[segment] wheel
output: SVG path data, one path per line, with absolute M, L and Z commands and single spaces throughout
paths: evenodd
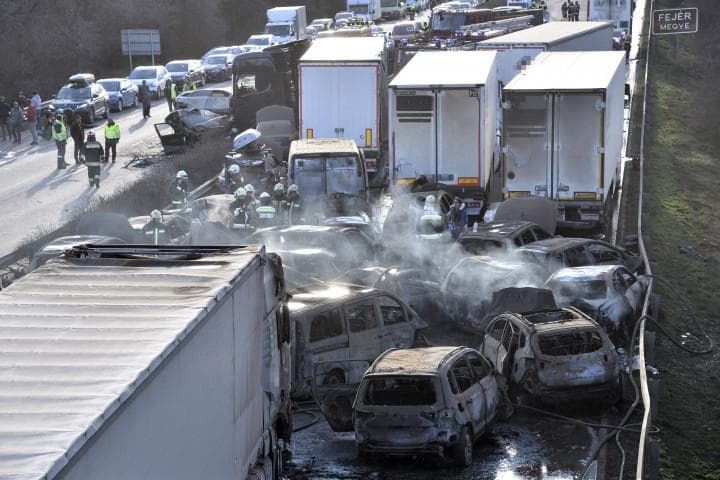
M 202 75 L 201 80 L 201 87 L 204 87 L 206 85 L 207 81 L 207 79 L 205 75 Z
M 162 97 L 162 91 L 158 85 L 158 88 L 156 92 L 156 99 L 161 99 Z
M 109 117 L 109 112 L 110 110 L 109 103 L 106 102 L 105 105 L 104 112 L 104 116 L 103 114 L 104 119 L 108 119 Z
M 332 385 L 345 384 L 345 377 L 344 373 L 340 370 L 333 370 L 326 375 L 325 374 L 323 381 L 323 385 Z
M 119 98 L 117 108 L 118 112 L 122 112 L 123 110 L 123 100 Z
M 467 467 L 471 465 L 472 461 L 472 455 L 473 445 L 472 436 L 469 428 L 466 425 L 461 431 L 459 437 L 458 442 L 452 446 L 452 450 L 451 454 L 454 464 L 459 467 Z
M 88 115 L 88 120 L 89 124 L 94 125 L 95 121 L 95 111 L 92 107 Z
M 133 100 L 132 107 L 136 107 L 138 106 L 138 102 L 137 95 L 136 95 Z

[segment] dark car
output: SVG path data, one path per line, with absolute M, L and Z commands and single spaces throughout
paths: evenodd
M 103 86 L 109 96 L 109 105 L 112 110 L 121 111 L 126 107 L 133 107 L 138 105 L 138 87 L 132 83 L 128 78 L 109 78 L 98 80 L 97 83 Z
M 202 62 L 199 60 L 187 59 L 189 60 L 175 60 L 168 63 L 165 66 L 175 84 L 181 86 L 185 84 L 190 85 L 201 86 L 205 86 L 205 69 Z
M 165 119 L 165 123 L 159 123 L 154 125 L 156 131 L 161 141 L 161 143 L 166 153 L 170 153 L 180 151 L 198 141 L 205 132 L 212 131 L 217 131 L 221 132 L 227 130 L 229 126 L 230 120 L 229 116 L 219 115 L 207 110 L 195 109 L 180 109 L 170 113 Z
M 554 237 L 554 236 L 537 224 L 525 221 L 515 222 L 492 222 L 480 224 L 462 233 L 457 240 L 464 250 L 473 255 L 482 255 L 494 249 L 507 249 L 517 247 Z
M 110 103 L 109 96 L 102 85 L 96 82 L 93 74 L 78 74 L 70 77 L 69 82 L 60 89 L 51 105 L 50 110 L 54 112 L 64 112 L 68 110 L 80 114 L 83 121 L 88 124 L 94 124 L 96 119 L 101 116 L 105 118 L 109 117 Z
M 621 247 L 611 245 L 604 241 L 585 238 L 566 238 L 558 237 L 540 241 L 524 246 L 519 249 L 520 254 L 540 264 L 550 273 L 565 267 L 575 267 L 591 265 L 624 265 L 632 272 L 636 272 L 642 268 L 643 262 L 641 257 L 628 251 Z
M 221 82 L 229 79 L 232 75 L 232 60 L 235 55 L 221 54 L 210 55 L 204 59 L 203 64 L 205 71 L 207 82 Z

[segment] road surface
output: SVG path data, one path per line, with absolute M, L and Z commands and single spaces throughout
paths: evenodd
M 29 238 L 40 232 L 47 232 L 62 225 L 81 212 L 99 196 L 106 195 L 133 182 L 143 173 L 143 169 L 122 167 L 137 153 L 145 154 L 159 153 L 161 149 L 153 124 L 163 121 L 169 110 L 165 99 L 154 101 L 151 110 L 151 118 L 143 120 L 141 107 L 127 109 L 120 113 L 114 112 L 110 115 L 120 125 L 122 132 L 121 140 L 118 146 L 118 158 L 115 164 L 109 164 L 102 169 L 100 190 L 88 186 L 87 169 L 83 166 L 75 166 L 73 158 L 73 141 L 68 139 L 65 161 L 71 164 L 66 170 L 57 170 L 57 152 L 54 142 L 40 139 L 38 146 L 29 146 L 30 135 L 23 131 L 23 143 L 15 146 L 9 142 L 0 142 L 0 222 L 3 231 L 0 237 L 0 257 L 13 252 Z M 105 120 L 98 120 L 94 126 L 86 129 L 95 131 L 99 142 L 104 143 L 103 131 Z M 230 82 L 209 85 L 213 88 L 230 88 Z

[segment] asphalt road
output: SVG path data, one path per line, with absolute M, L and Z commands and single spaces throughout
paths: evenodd
M 152 102 L 150 119 L 142 119 L 142 107 L 127 109 L 120 113 L 112 111 L 111 116 L 120 126 L 122 134 L 116 163 L 103 167 L 100 189 L 88 187 L 87 169 L 83 166 L 75 166 L 73 158 L 74 143 L 68 139 L 65 161 L 72 165 L 65 170 L 57 170 L 57 152 L 54 142 L 40 139 L 37 146 L 29 145 L 31 139 L 28 132 L 23 132 L 23 142 L 19 145 L 13 145 L 8 141 L 0 143 L 0 232 L 0 257 L 9 254 L 23 244 L 25 240 L 43 231 L 49 231 L 65 223 L 81 212 L 99 196 L 106 195 L 136 180 L 143 173 L 142 169 L 122 167 L 137 154 L 147 155 L 161 151 L 160 143 L 152 124 L 163 121 L 168 112 L 167 102 L 163 99 Z M 95 125 L 85 129 L 95 131 L 99 142 L 104 143 L 103 129 L 105 121 L 100 119 Z M 230 88 L 231 82 L 207 85 L 212 88 Z

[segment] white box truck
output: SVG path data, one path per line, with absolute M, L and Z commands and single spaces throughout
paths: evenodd
M 307 37 L 306 27 L 307 27 L 306 6 L 289 6 L 285 7 L 277 7 L 266 10 L 267 23 L 263 32 L 274 36 L 276 42 L 281 44 L 303 39 Z
M 399 20 L 404 14 L 404 5 L 402 0 L 381 0 L 381 19 L 390 19 Z
M 78 246 L 14 283 L 0 297 L 0 478 L 36 479 L 214 479 L 279 478 L 280 454 L 278 437 L 289 437 L 290 351 L 291 326 L 286 311 L 280 261 L 261 246 L 234 247 L 104 246 Z
M 611 21 L 615 30 L 622 30 L 629 34 L 631 29 L 633 9 L 635 2 L 632 0 L 588 0 L 588 12 L 587 19 L 590 21 Z
M 379 21 L 382 17 L 382 13 L 381 0 L 347 0 L 346 10 L 354 13 L 355 16 L 364 18 L 373 21 Z
M 496 50 L 498 54 L 498 80 L 507 85 L 514 77 L 531 63 L 539 53 L 547 51 L 601 51 L 612 50 L 612 43 L 613 28 L 609 22 L 551 22 L 485 40 L 476 45 L 476 49 L 487 50 Z
M 393 183 L 408 184 L 424 177 L 431 183 L 442 183 L 445 190 L 453 190 L 465 200 L 471 220 L 479 215 L 484 206 L 486 189 L 490 179 L 496 142 L 496 115 L 498 107 L 498 83 L 496 79 L 497 64 L 495 51 L 451 51 L 429 52 L 422 51 L 417 53 L 393 79 L 389 85 L 389 129 L 390 161 Z
M 523 72 L 515 77 L 503 90 L 503 105 L 502 165 L 504 197 L 533 196 L 547 197 L 557 202 L 558 214 L 558 228 L 579 230 L 595 228 L 601 223 L 613 188 L 618 181 L 623 137 L 624 84 L 626 69 L 624 52 L 609 51 L 605 52 L 544 52 Z
M 299 60 L 299 139 L 327 138 L 348 138 L 354 140 L 364 153 L 372 183 L 383 182 L 386 176 L 383 145 L 387 143 L 385 120 L 387 100 L 386 78 L 387 72 L 386 42 L 383 37 L 335 37 L 317 39 Z

